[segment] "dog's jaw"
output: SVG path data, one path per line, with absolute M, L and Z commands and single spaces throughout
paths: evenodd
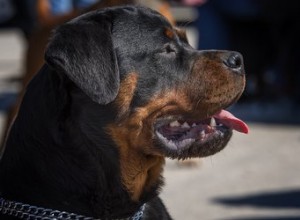
M 236 130 L 243 133 L 248 133 L 248 126 L 242 121 L 234 116 L 226 110 L 221 110 L 221 111 L 203 120 L 188 119 L 188 120 L 181 117 L 174 117 L 170 116 L 166 118 L 159 119 L 154 127 L 155 139 L 157 144 L 168 157 L 183 159 L 191 157 L 203 157 L 211 155 L 223 149 L 229 140 L 232 134 L 232 130 Z

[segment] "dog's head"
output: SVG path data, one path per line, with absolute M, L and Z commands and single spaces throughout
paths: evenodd
M 215 153 L 223 149 L 229 140 L 233 130 L 247 133 L 247 126 L 224 109 L 238 100 L 242 93 L 245 85 L 245 77 L 242 57 L 239 53 L 230 51 L 197 51 L 190 46 L 184 31 L 170 25 L 166 19 L 156 12 L 142 7 L 129 7 L 111 8 L 86 14 L 58 28 L 54 34 L 47 48 L 45 58 L 47 62 L 55 71 L 63 73 L 82 91 L 86 98 L 94 102 L 95 108 L 104 109 L 112 115 L 111 120 L 101 121 L 96 126 L 103 127 L 105 131 L 113 141 L 119 152 L 121 159 L 121 168 L 125 183 L 131 191 L 141 191 L 144 183 L 151 180 L 151 176 L 158 176 L 162 168 L 150 169 L 165 156 L 175 158 L 204 157 Z M 141 178 L 133 187 L 130 180 L 137 177 L 130 174 L 140 166 L 147 166 L 145 179 Z M 93 117 L 98 113 L 95 109 Z
M 107 126 L 108 131 L 117 144 L 138 149 L 146 154 L 164 155 L 175 158 L 198 157 L 210 155 L 222 149 L 228 141 L 233 129 L 247 133 L 246 126 L 223 109 L 236 102 L 242 93 L 245 85 L 245 77 L 242 57 L 238 52 L 224 51 L 197 51 L 189 45 L 184 31 L 171 26 L 162 16 L 151 10 L 139 7 L 127 7 L 95 12 L 84 15 L 60 27 L 56 32 L 46 51 L 46 61 L 55 69 L 64 73 L 87 95 L 95 102 L 101 105 L 113 104 L 117 111 L 116 121 Z

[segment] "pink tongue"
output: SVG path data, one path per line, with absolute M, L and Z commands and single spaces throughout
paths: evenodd
M 219 119 L 221 122 L 223 124 L 230 128 L 231 128 L 239 132 L 241 132 L 247 134 L 249 131 L 248 125 L 244 122 L 241 120 L 237 118 L 232 114 L 229 112 L 225 110 L 221 110 L 220 112 L 212 116 L 215 118 Z

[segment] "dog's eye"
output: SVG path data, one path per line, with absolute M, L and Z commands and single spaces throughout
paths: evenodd
M 162 52 L 169 54 L 173 53 L 176 54 L 176 50 L 175 47 L 169 44 L 168 44 L 164 47 L 164 51 Z

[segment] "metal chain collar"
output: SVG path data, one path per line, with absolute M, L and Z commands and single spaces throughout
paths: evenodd
M 105 220 L 103 219 L 96 219 L 94 218 L 67 212 L 49 209 L 47 209 L 39 207 L 12 201 L 6 200 L 0 197 L 0 213 L 7 215 L 16 217 L 20 219 L 27 220 Z M 114 219 L 117 220 L 141 220 L 144 212 L 145 206 L 147 204 L 145 204 L 141 206 L 139 211 L 133 216 L 128 218 L 120 219 Z M 107 220 L 109 219 L 104 219 Z

